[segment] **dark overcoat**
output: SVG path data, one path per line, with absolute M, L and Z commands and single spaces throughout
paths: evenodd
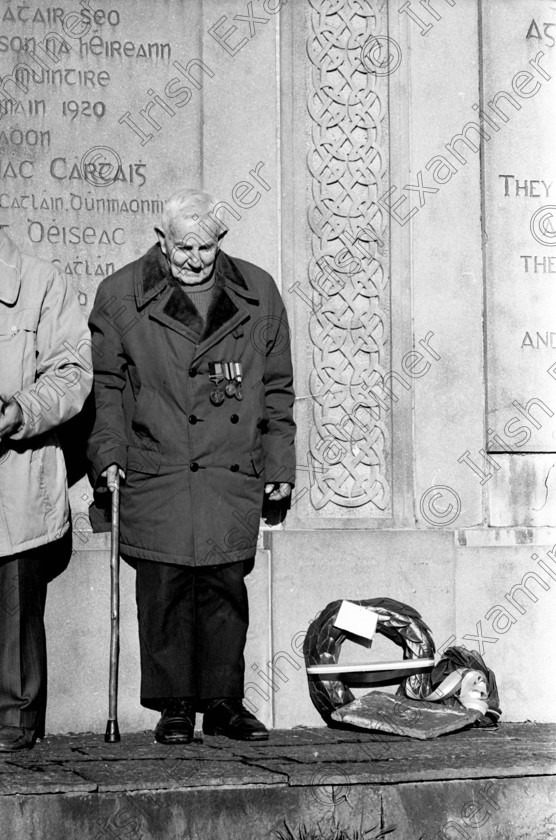
M 99 287 L 90 320 L 95 378 L 95 421 L 88 448 L 93 483 L 107 466 L 117 462 L 126 472 L 121 492 L 121 552 L 129 557 L 192 566 L 236 562 L 255 556 L 265 482 L 294 482 L 295 469 L 292 368 L 288 324 L 283 302 L 272 278 L 259 267 L 219 252 L 215 267 L 216 287 L 204 328 L 196 308 L 179 283 L 172 276 L 157 244 L 147 254 L 104 280 Z M 209 397 L 215 386 L 209 379 L 209 362 L 240 361 L 243 373 L 243 400 L 226 396 L 222 405 L 213 405 Z

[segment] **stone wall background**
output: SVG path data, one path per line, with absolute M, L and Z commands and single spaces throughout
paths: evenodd
M 299 472 L 293 506 L 285 523 L 263 535 L 251 583 L 252 623 L 246 658 L 247 699 L 267 723 L 281 727 L 320 721 L 309 701 L 300 651 L 304 632 L 315 613 L 335 598 L 394 597 L 420 609 L 440 649 L 456 642 L 482 653 L 497 675 L 505 719 L 554 720 L 553 588 L 554 456 L 555 413 L 551 313 L 552 235 L 554 104 L 554 13 L 548 1 L 433 0 L 432 4 L 345 0 L 225 0 L 95 3 L 48 7 L 33 1 L 21 6 L 0 2 L 0 88 L 22 106 L 0 105 L 0 221 L 22 248 L 54 261 L 70 275 L 86 311 L 103 276 L 149 248 L 161 203 L 179 182 L 209 188 L 228 204 L 228 251 L 258 263 L 276 277 L 290 314 L 296 368 Z M 106 718 L 109 580 L 106 537 L 91 534 L 85 514 L 91 490 L 83 478 L 72 487 L 76 550 L 69 571 L 51 585 L 47 610 L 50 650 L 50 731 L 102 729 Z M 132 571 L 124 567 L 120 720 L 123 730 L 152 726 L 155 717 L 138 706 L 138 657 Z M 36 77 L 16 76 L 29 90 L 5 82 L 19 61 L 33 67 Z M 377 654 L 392 659 L 392 650 L 378 644 Z

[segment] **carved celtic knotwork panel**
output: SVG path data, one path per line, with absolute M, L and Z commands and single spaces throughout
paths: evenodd
M 310 446 L 313 469 L 311 500 L 314 507 L 333 517 L 347 514 L 346 509 L 360 508 L 359 516 L 390 516 L 389 445 L 389 396 L 378 384 L 389 369 L 388 217 L 376 201 L 385 189 L 388 171 L 387 79 L 370 71 L 362 59 L 362 48 L 371 36 L 386 33 L 386 3 L 351 0 L 310 0 L 308 53 L 311 64 L 308 97 L 310 128 L 308 161 L 312 196 L 308 212 L 312 254 L 308 273 L 313 296 L 309 330 L 313 348 L 313 365 L 309 384 L 314 407 Z

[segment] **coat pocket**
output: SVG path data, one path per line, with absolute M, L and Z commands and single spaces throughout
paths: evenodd
M 136 446 L 129 446 L 127 453 L 127 467 L 128 471 L 152 475 L 158 474 L 161 462 L 161 455 L 160 451 L 153 449 L 143 448 Z
M 32 333 L 36 333 L 37 329 L 37 313 L 35 309 L 27 308 L 14 311 L 6 314 L 0 313 L 0 342 L 14 341 L 22 332 Z
M 157 394 L 156 390 L 146 385 L 142 385 L 139 391 L 132 418 L 132 430 L 136 438 L 140 441 L 144 440 L 149 441 L 158 441 L 154 428 L 157 419 L 156 415 L 155 398 Z

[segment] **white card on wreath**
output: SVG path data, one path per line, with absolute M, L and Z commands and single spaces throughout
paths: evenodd
M 378 619 L 378 614 L 366 608 L 346 600 L 343 600 L 334 623 L 335 626 L 348 632 L 366 639 L 372 640 L 376 631 Z

